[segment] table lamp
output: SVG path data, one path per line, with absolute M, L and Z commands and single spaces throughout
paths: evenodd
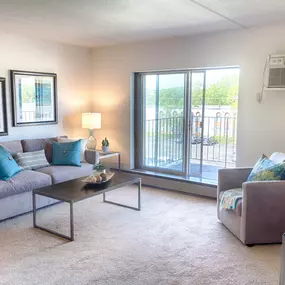
M 88 144 L 87 142 L 86 148 L 92 150 L 96 150 L 97 141 L 93 135 L 93 129 L 100 129 L 101 127 L 101 113 L 82 113 L 82 128 L 89 129 L 89 133 Z

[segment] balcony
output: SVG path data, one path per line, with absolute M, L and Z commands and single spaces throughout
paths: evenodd
M 234 167 L 236 158 L 236 117 L 231 117 L 226 115 L 222 117 L 218 115 L 214 117 L 205 116 L 203 123 L 200 116 L 192 116 L 191 123 L 191 127 L 192 133 L 191 137 L 189 161 L 189 176 L 194 177 L 212 180 L 217 180 L 218 168 Z M 184 163 L 184 147 L 183 122 L 183 117 L 169 117 L 159 119 L 147 120 L 145 126 L 145 155 L 144 164 L 146 167 L 163 169 L 174 172 L 182 172 Z M 204 124 L 204 131 L 201 130 Z

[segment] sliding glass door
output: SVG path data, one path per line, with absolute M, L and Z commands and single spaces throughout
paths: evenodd
M 186 91 L 187 73 L 168 73 L 166 74 L 145 74 L 142 79 L 143 85 L 143 128 L 143 155 L 142 164 L 143 168 L 154 169 L 169 173 L 185 174 L 186 153 L 185 149 L 186 143 L 185 115 L 186 111 Z
M 136 135 L 136 167 L 157 172 L 179 175 L 189 178 L 190 177 L 203 178 L 211 180 L 217 180 L 218 169 L 224 167 L 235 167 L 237 108 L 239 72 L 239 68 L 222 68 L 218 69 L 192 70 L 166 72 L 136 73 L 136 80 Z

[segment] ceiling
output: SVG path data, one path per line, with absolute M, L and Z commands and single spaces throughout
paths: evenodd
M 189 35 L 219 31 L 285 23 L 285 0 L 280 0 L 0 0 L 0 30 L 21 34 L 28 36 L 82 46 L 93 47 L 118 44 L 122 43 Z

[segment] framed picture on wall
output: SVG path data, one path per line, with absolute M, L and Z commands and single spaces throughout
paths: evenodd
M 48 73 L 24 71 L 10 70 L 11 91 L 12 99 L 13 126 L 41 125 L 46 124 L 57 124 L 57 75 L 53 73 Z
M 5 78 L 0 77 L 0 136 L 3 136 L 8 135 L 7 120 L 7 115 L 6 96 L 6 82 Z

